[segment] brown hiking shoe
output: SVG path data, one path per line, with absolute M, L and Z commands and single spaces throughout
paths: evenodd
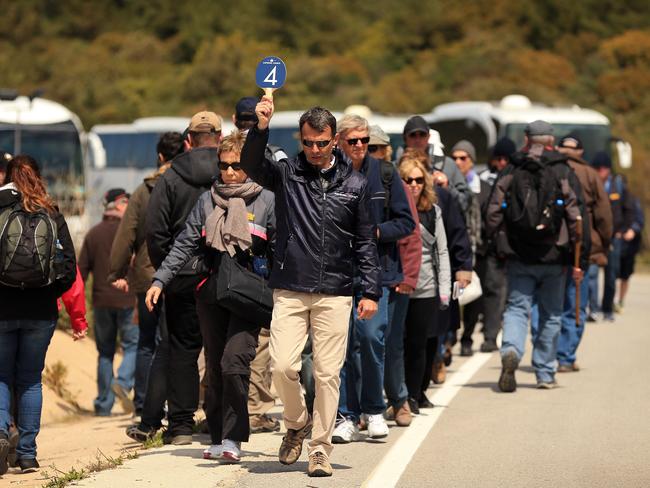
M 265 414 L 261 414 L 257 415 L 249 415 L 249 424 L 251 433 L 270 432 L 275 432 L 280 430 L 280 424 L 278 420 L 271 417 Z
M 283 438 L 279 451 L 279 460 L 282 464 L 289 465 L 295 463 L 300 456 L 304 439 L 311 433 L 312 427 L 312 420 L 309 416 L 306 425 L 300 429 L 288 429 L 286 434 Z
M 581 371 L 580 370 L 580 366 L 576 363 L 572 363 L 570 364 L 560 364 L 557 370 L 558 373 L 575 372 Z
M 433 363 L 432 368 L 432 381 L 436 384 L 443 384 L 446 379 L 446 367 L 443 361 L 438 361 Z
M 406 400 L 399 409 L 395 412 L 395 416 L 394 420 L 398 426 L 405 427 L 410 425 L 412 420 L 412 416 L 410 408 Z
M 326 454 L 320 451 L 316 451 L 309 455 L 308 476 L 313 477 L 327 477 L 332 476 L 332 468 L 330 463 Z

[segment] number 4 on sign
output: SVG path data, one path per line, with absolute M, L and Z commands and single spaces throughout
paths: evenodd
M 274 66 L 270 72 L 268 74 L 264 80 L 264 82 L 269 83 L 270 83 L 275 86 L 277 84 L 277 80 L 276 76 L 277 72 L 277 66 Z

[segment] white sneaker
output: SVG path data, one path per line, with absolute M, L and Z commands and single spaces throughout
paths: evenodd
M 212 445 L 208 448 L 206 448 L 203 452 L 203 458 L 206 459 L 210 459 L 215 460 L 220 458 L 222 454 L 223 447 L 220 443 L 216 445 Z
M 339 417 L 337 420 L 337 424 L 334 430 L 332 438 L 332 442 L 336 444 L 342 444 L 349 443 L 353 441 L 357 441 L 359 437 L 359 428 L 357 424 L 351 420 Z
M 241 454 L 240 447 L 242 443 L 234 441 L 227 439 L 223 439 L 223 447 L 221 455 L 219 459 L 222 463 L 230 464 L 239 463 Z
M 389 429 L 383 416 L 383 414 L 373 414 L 375 415 L 366 414 L 368 434 L 370 438 L 375 439 L 387 437 L 389 433 Z

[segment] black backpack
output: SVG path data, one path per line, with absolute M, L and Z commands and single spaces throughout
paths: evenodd
M 19 203 L 0 211 L 0 284 L 12 287 L 23 288 L 37 288 L 53 284 L 57 277 L 55 262 L 58 253 L 57 225 L 49 214 L 44 210 L 33 212 L 26 212 Z
M 541 244 L 554 243 L 560 231 L 564 214 L 564 203 L 560 175 L 558 170 L 561 164 L 547 163 L 530 158 L 526 158 L 522 163 L 513 170 L 511 182 L 504 203 L 504 217 L 509 238 L 511 243 L 527 244 L 535 247 Z M 514 247 L 521 247 L 516 245 L 512 248 L 520 255 Z

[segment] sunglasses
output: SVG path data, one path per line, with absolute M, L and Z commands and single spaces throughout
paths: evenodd
M 469 157 L 467 156 L 453 156 L 451 157 L 455 160 L 465 161 L 469 159 Z
M 415 177 L 417 178 L 408 177 L 406 178 L 404 178 L 404 181 L 408 184 L 406 185 L 410 185 L 414 182 L 418 185 L 423 185 L 425 180 L 424 177 Z
M 224 162 L 220 162 L 219 161 L 218 166 L 221 171 L 226 171 L 230 168 L 231 168 L 235 171 L 240 171 L 242 170 L 241 163 L 239 162 L 228 163 Z
M 355 138 L 347 139 L 346 141 L 349 145 L 354 146 L 355 144 L 356 146 L 359 141 L 363 144 L 368 144 L 370 138 L 371 137 L 368 136 L 360 138 Z
M 324 148 L 328 146 L 332 141 L 330 138 L 330 140 L 320 141 L 310 141 L 306 139 L 302 139 L 302 145 L 308 148 L 312 148 L 315 144 L 318 148 Z
M 407 133 L 407 137 L 418 138 L 427 137 L 430 135 L 426 132 L 422 131 L 419 131 L 408 134 Z

